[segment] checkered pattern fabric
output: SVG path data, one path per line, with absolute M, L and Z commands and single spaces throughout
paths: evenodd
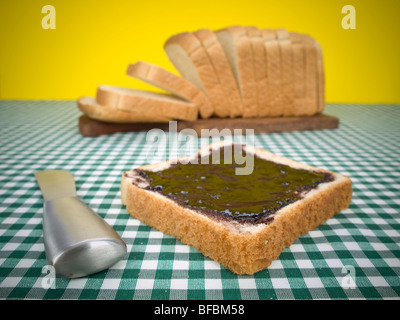
M 397 299 L 400 291 L 400 105 L 368 105 L 330 104 L 324 113 L 340 117 L 340 129 L 254 135 L 254 145 L 295 160 L 348 175 L 353 181 L 353 200 L 349 207 L 316 229 L 298 239 L 268 268 L 251 276 L 238 276 L 179 240 L 148 227 L 130 216 L 120 202 L 120 181 L 122 172 L 147 163 L 168 159 L 167 148 L 160 144 L 156 149 L 148 142 L 146 133 L 121 133 L 93 138 L 83 137 L 78 133 L 77 120 L 80 114 L 74 101 L 0 101 L 0 299 L 253 299 Z M 75 177 L 78 196 L 110 224 L 127 243 L 128 256 L 106 271 L 80 279 L 51 278 L 51 273 L 47 272 L 42 232 L 43 199 L 33 173 L 45 169 L 62 169 L 70 171 Z M 177 149 L 178 155 L 195 153 L 201 141 L 196 139 Z

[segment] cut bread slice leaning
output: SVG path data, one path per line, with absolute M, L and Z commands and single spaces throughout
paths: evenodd
M 244 118 L 251 118 L 257 116 L 257 94 L 255 77 L 254 72 L 254 67 L 252 48 L 250 39 L 247 34 L 246 28 L 239 26 L 232 26 L 219 30 L 215 32 L 217 38 L 224 50 L 229 63 L 231 67 L 240 91 L 243 105 L 243 110 L 242 114 Z
M 173 36 L 168 39 L 164 45 L 164 49 L 169 59 L 183 77 L 201 89 L 209 98 L 213 106 L 214 114 L 219 117 L 225 117 L 229 116 L 229 104 L 214 68 L 206 51 L 196 36 L 189 32 L 185 32 Z
M 352 184 L 350 179 L 337 173 L 320 169 L 304 164 L 246 145 L 232 145 L 232 142 L 213 144 L 202 149 L 195 155 L 144 166 L 125 172 L 122 177 L 121 186 L 121 201 L 131 215 L 144 223 L 165 233 L 176 237 L 184 243 L 192 246 L 237 274 L 252 274 L 269 266 L 280 254 L 284 248 L 289 246 L 300 236 L 312 230 L 337 213 L 349 206 L 352 194 Z M 187 165 L 197 165 L 189 163 L 200 156 L 214 158 L 213 154 L 225 146 L 232 149 L 239 148 L 239 152 L 243 150 L 248 155 L 252 155 L 266 161 L 270 161 L 297 169 L 328 174 L 330 178 L 312 189 L 302 193 L 301 198 L 280 208 L 273 214 L 272 218 L 259 223 L 238 219 L 228 218 L 206 213 L 201 209 L 193 209 L 162 193 L 162 189 L 150 189 L 151 182 L 141 172 L 161 172 L 180 162 Z M 196 183 L 193 179 L 187 183 Z
M 134 64 L 129 64 L 127 71 L 127 75 L 145 82 L 152 85 L 181 98 L 194 103 L 196 107 L 198 107 L 201 118 L 207 118 L 211 116 L 213 112 L 213 108 L 209 99 L 199 88 L 187 80 L 159 66 L 143 61 L 139 61 Z
M 194 104 L 183 100 L 168 94 L 159 93 L 141 90 L 130 89 L 116 86 L 100 85 L 97 89 L 96 99 L 98 104 L 105 106 L 109 106 L 121 110 L 138 113 L 139 112 L 152 113 L 160 117 L 164 117 L 174 119 L 193 121 L 197 119 L 198 115 L 198 109 Z
M 225 53 L 214 32 L 208 29 L 202 29 L 193 33 L 200 41 L 207 52 L 224 91 L 226 97 L 229 101 L 229 114 L 231 118 L 237 117 L 242 115 L 242 103 L 238 87 L 232 71 L 227 59 Z
M 105 105 L 103 106 L 98 104 L 95 98 L 91 97 L 82 97 L 77 100 L 78 108 L 86 115 L 90 118 L 93 119 L 105 122 L 122 123 L 149 122 L 167 122 L 173 119 L 160 116 L 151 112 L 130 112 L 117 109 L 117 108 Z

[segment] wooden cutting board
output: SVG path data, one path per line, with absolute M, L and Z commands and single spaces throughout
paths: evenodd
M 265 118 L 245 118 L 223 119 L 219 118 L 201 119 L 194 121 L 177 121 L 176 126 L 178 132 L 184 129 L 192 129 L 192 132 L 200 136 L 204 128 L 202 137 L 209 136 L 216 136 L 228 134 L 235 134 L 234 129 L 242 129 L 243 134 L 246 134 L 246 129 L 253 129 L 255 134 L 263 133 L 282 132 L 311 130 L 334 129 L 339 127 L 339 118 L 327 115 L 321 114 L 313 116 L 291 117 Z M 157 128 L 166 131 L 170 130 L 169 123 L 113 123 L 103 122 L 89 118 L 83 114 L 79 119 L 79 130 L 82 135 L 88 137 L 93 137 L 123 132 L 131 132 L 146 131 Z M 207 131 L 212 129 L 217 129 L 212 131 Z

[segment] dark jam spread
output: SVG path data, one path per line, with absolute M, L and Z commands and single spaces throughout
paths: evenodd
M 252 223 L 267 223 L 273 220 L 273 216 L 276 211 L 302 198 L 306 192 L 316 187 L 321 183 L 327 182 L 333 179 L 331 174 L 323 172 L 295 169 L 285 165 L 261 159 L 254 156 L 254 171 L 249 175 L 235 175 L 235 168 L 244 166 L 233 163 L 224 165 L 222 156 L 220 164 L 197 164 L 176 164 L 167 169 L 157 172 L 153 172 L 141 170 L 136 170 L 142 177 L 149 181 L 150 186 L 145 189 L 161 193 L 185 207 L 207 214 L 222 218 L 242 220 Z

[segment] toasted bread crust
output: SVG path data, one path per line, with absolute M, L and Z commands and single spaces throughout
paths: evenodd
M 252 274 L 269 266 L 280 254 L 284 248 L 289 246 L 300 236 L 315 228 L 334 215 L 349 206 L 352 193 L 352 184 L 350 179 L 342 175 L 332 172 L 335 181 L 321 184 L 316 188 L 306 194 L 303 199 L 295 202 L 277 211 L 273 221 L 268 224 L 252 224 L 234 221 L 226 221 L 209 216 L 181 206 L 172 200 L 158 193 L 143 189 L 133 171 L 124 173 L 121 183 L 121 199 L 130 214 L 144 223 L 165 233 L 176 237 L 186 244 L 191 245 L 207 256 L 222 264 L 233 272 L 239 274 Z M 304 169 L 326 171 L 274 155 L 264 150 L 246 147 L 249 151 L 253 150 L 254 154 L 262 158 Z M 169 166 L 169 161 L 140 168 L 157 171 Z M 206 152 L 207 149 L 203 149 L 199 152 Z

